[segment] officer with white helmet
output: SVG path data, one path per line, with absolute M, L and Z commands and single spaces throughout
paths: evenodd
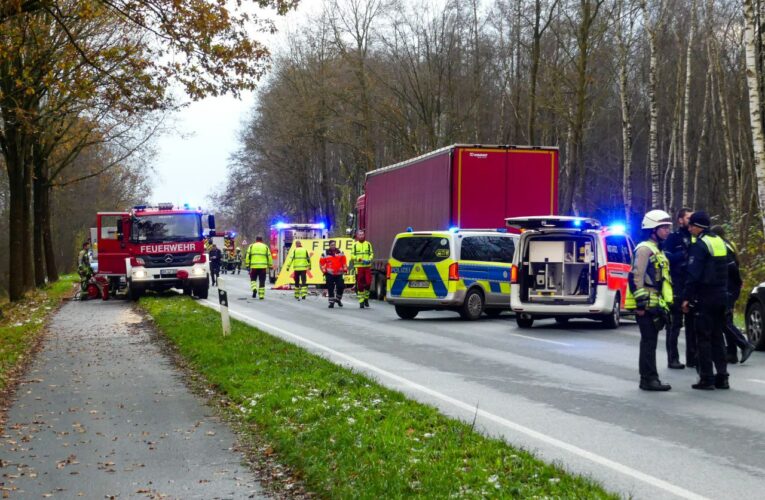
M 670 385 L 662 383 L 659 378 L 656 365 L 656 351 L 659 332 L 666 326 L 668 309 L 673 300 L 669 261 L 658 245 L 671 233 L 672 217 L 663 210 L 652 210 L 645 214 L 641 226 L 645 238 L 636 248 L 631 271 L 629 275 L 626 302 L 627 309 L 634 309 L 641 336 L 639 357 L 640 389 L 651 391 L 667 391 L 671 389 Z

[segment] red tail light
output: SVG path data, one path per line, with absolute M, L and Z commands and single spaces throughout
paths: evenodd
M 459 274 L 459 265 L 457 262 L 453 263 L 449 266 L 449 270 L 448 277 L 449 281 L 457 281 L 460 279 Z
M 598 270 L 598 284 L 607 284 L 607 270 L 606 266 L 601 266 Z
M 130 259 L 130 263 L 131 267 L 135 267 L 144 266 L 145 264 L 144 260 L 142 258 L 138 257 L 131 257 Z
M 391 266 L 390 264 L 386 264 L 386 279 L 389 280 L 391 279 Z
M 511 268 L 510 276 L 510 280 L 511 284 L 517 284 L 518 282 L 518 268 L 516 265 L 512 265 Z
M 204 254 L 200 254 L 202 255 L 198 255 L 194 256 L 193 261 L 193 263 L 198 263 L 202 264 L 206 262 L 206 255 Z

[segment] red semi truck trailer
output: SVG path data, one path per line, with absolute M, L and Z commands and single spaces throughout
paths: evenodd
M 395 235 L 410 227 L 416 230 L 444 230 L 453 227 L 464 229 L 485 229 L 504 228 L 506 217 L 557 214 L 559 149 L 552 147 L 466 145 L 451 145 L 421 156 L 367 173 L 364 194 L 357 199 L 357 229 L 364 229 L 375 250 L 373 290 L 378 297 L 383 297 L 385 288 L 385 268 Z

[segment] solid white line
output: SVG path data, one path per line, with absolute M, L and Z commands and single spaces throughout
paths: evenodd
M 748 381 L 763 384 L 765 384 L 765 382 L 764 380 L 754 379 L 747 379 Z
M 309 345 L 337 357 L 345 360 L 354 365 L 376 373 L 464 410 L 471 414 L 475 414 L 515 431 L 571 453 L 595 463 L 636 479 L 685 499 L 694 500 L 708 500 L 708 498 L 622 464 L 584 449 L 483 410 L 479 409 L 474 406 L 424 386 L 405 378 L 345 354 L 276 326 L 229 309 L 231 314 L 239 317 L 252 324 L 259 325 L 264 328 L 278 332 L 285 336 L 292 338 L 303 344 Z M 218 305 L 208 300 L 200 300 L 216 309 Z
M 547 343 L 564 346 L 568 347 L 572 347 L 574 345 L 572 344 L 562 342 L 539 338 L 520 334 L 515 333 L 511 333 L 510 336 L 521 337 L 527 339 L 534 340 Z

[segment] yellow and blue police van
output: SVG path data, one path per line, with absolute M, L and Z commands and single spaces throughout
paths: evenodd
M 510 309 L 510 282 L 512 261 L 519 236 L 500 230 L 462 230 L 453 228 L 447 231 L 407 231 L 396 235 L 386 269 L 387 285 L 387 301 L 395 306 L 396 314 L 403 319 L 414 319 L 421 310 L 452 310 L 457 312 L 465 319 L 476 320 L 484 313 L 493 317 Z

